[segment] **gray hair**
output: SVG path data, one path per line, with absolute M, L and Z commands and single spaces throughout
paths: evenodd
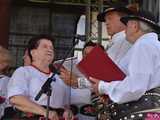
M 150 27 L 147 23 L 140 21 L 139 22 L 139 26 L 142 32 L 146 33 L 153 32 L 154 31 L 151 26 Z

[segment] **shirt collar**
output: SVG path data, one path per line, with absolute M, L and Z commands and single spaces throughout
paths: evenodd
M 142 40 L 158 40 L 158 35 L 156 33 L 152 32 L 148 33 L 147 33 L 141 36 L 137 41 Z
M 114 43 L 118 41 L 120 39 L 125 37 L 125 31 L 124 30 L 122 31 L 117 33 L 112 36 L 112 42 Z
M 0 75 L 0 79 L 6 76 L 1 74 Z

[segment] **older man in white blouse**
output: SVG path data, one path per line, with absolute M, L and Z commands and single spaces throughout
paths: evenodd
M 133 12 L 129 9 L 125 7 L 115 6 L 111 6 L 103 12 L 98 14 L 97 19 L 100 22 L 105 22 L 106 27 L 108 35 L 112 36 L 111 37 L 111 40 L 112 44 L 110 48 L 106 50 L 109 56 L 114 62 L 118 64 L 119 62 L 123 57 L 131 46 L 131 44 L 126 40 L 125 35 L 126 37 L 125 32 L 126 27 L 120 20 L 120 18 L 127 15 L 133 14 Z
M 131 48 L 120 62 L 119 65 L 126 75 L 126 77 L 121 81 L 106 82 L 92 78 L 89 79 L 93 82 L 92 87 L 96 89 L 93 89 L 101 94 L 106 94 L 110 97 L 113 102 L 113 106 L 109 107 L 112 112 L 113 108 L 115 111 L 111 113 L 111 117 L 115 119 L 126 119 L 133 120 L 146 119 L 149 117 L 154 117 L 155 115 L 160 117 L 160 114 L 154 112 L 159 112 L 160 102 L 159 103 L 160 95 L 160 91 L 158 87 L 160 87 L 160 82 L 159 78 L 160 74 L 160 43 L 158 40 L 158 36 L 155 32 L 160 32 L 160 27 L 156 23 L 154 17 L 151 13 L 144 11 L 137 13 L 137 15 L 132 15 L 121 18 L 121 21 L 127 26 L 126 33 L 126 37 L 129 42 L 133 44 Z M 115 103 L 117 103 L 116 105 L 115 107 Z

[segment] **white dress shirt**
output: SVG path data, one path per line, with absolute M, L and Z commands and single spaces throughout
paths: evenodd
M 131 45 L 126 39 L 125 31 L 120 31 L 122 32 L 117 33 L 112 36 L 112 41 L 111 39 L 112 45 L 107 51 L 108 54 L 111 59 L 117 64 L 118 64 L 121 59 L 122 58 L 123 58 L 125 54 L 126 54 L 128 50 L 131 46 Z
M 158 41 L 158 37 L 156 33 L 147 33 L 149 34 L 145 34 L 138 39 L 130 49 L 128 52 L 120 62 L 119 65 L 126 75 L 125 79 L 121 81 L 114 81 L 109 83 L 107 82 L 100 81 L 99 86 L 99 92 L 102 93 L 108 94 L 111 99 L 115 102 L 119 103 L 123 103 L 139 99 L 145 92 L 153 88 L 159 87 L 160 85 L 160 42 Z

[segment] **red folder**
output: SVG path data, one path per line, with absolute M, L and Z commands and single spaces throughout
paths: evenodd
M 79 62 L 77 66 L 82 73 L 88 78 L 89 77 L 97 78 L 97 79 L 109 82 L 117 80 L 122 80 L 124 79 L 126 75 L 123 72 L 111 59 L 103 49 L 102 51 L 102 48 L 98 46 L 96 46 L 88 55 Z

